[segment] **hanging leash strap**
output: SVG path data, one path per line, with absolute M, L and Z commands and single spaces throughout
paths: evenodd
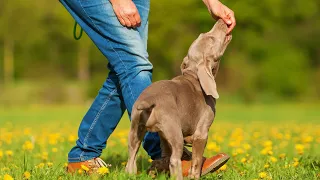
M 81 39 L 83 31 L 83 30 L 80 26 L 81 30 L 80 28 L 80 33 L 78 37 L 77 34 L 77 27 L 78 23 L 75 21 L 73 32 L 74 39 L 77 40 Z

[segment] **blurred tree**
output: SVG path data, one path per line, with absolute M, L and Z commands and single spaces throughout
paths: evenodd
M 233 39 L 222 60 L 219 74 L 217 79 L 220 93 L 225 93 L 233 97 L 249 102 L 257 100 L 266 101 L 273 99 L 283 99 L 304 100 L 308 95 L 310 100 L 320 99 L 320 60 L 320 0 L 303 1 L 295 0 L 290 1 L 280 0 L 262 0 L 258 2 L 254 0 L 234 1 L 221 1 L 234 10 L 237 20 L 237 25 L 233 33 Z M 27 81 L 62 82 L 62 85 L 68 85 L 67 81 L 87 82 L 90 96 L 94 96 L 107 75 L 106 59 L 93 44 L 86 35 L 79 41 L 74 41 L 72 33 L 74 20 L 61 4 L 56 1 L 44 1 L 36 0 L 28 2 L 18 0 L 16 1 L 0 1 L 0 45 L 1 75 L 5 82 L 11 84 L 15 78 Z M 160 2 L 152 1 L 150 10 L 148 52 L 150 56 L 150 60 L 154 65 L 153 80 L 168 79 L 180 73 L 180 64 L 193 40 L 201 33 L 211 29 L 214 21 L 210 16 L 205 6 L 201 1 L 189 0 L 164 0 Z

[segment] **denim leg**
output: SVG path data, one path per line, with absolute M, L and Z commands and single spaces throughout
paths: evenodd
M 68 159 L 69 162 L 74 162 L 83 161 L 97 157 L 101 155 L 102 151 L 106 146 L 106 141 L 114 130 L 119 122 L 125 110 L 125 105 L 122 100 L 120 89 L 116 87 L 119 86 L 118 79 L 115 72 L 111 70 L 106 81 L 104 83 L 97 96 L 86 114 L 83 119 L 80 125 L 78 132 L 78 139 L 76 142 L 76 146 L 69 152 Z
M 79 128 L 79 138 L 76 146 L 69 152 L 69 161 L 72 162 L 84 161 L 99 156 L 106 145 L 106 141 L 118 123 L 124 111 L 124 103 L 130 116 L 132 107 L 136 99 L 145 88 L 151 84 L 152 69 L 152 65 L 148 60 L 148 55 L 146 49 L 146 35 L 147 21 L 149 10 L 149 2 L 145 7 L 142 0 L 136 2 L 142 20 L 142 24 L 138 29 L 134 29 L 123 27 L 118 21 L 108 0 L 99 0 L 95 1 L 83 0 L 60 0 L 63 4 L 109 61 L 109 67 L 111 71 L 107 80 L 87 113 L 83 119 Z M 144 147 L 152 159 L 159 158 L 161 154 L 159 137 L 153 133 L 149 133 L 146 137 L 146 142 L 150 141 L 150 143 L 144 143 Z

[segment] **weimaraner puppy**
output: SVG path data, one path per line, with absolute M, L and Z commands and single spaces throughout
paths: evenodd
M 137 153 L 146 131 L 159 133 L 161 139 L 162 157 L 171 154 L 169 167 L 171 176 L 179 180 L 183 179 L 181 164 L 181 159 L 185 140 L 192 144 L 192 165 L 189 173 L 189 177 L 198 179 L 201 174 L 202 159 L 208 136 L 209 129 L 214 119 L 216 101 L 219 97 L 215 80 L 219 67 L 219 61 L 232 37 L 231 35 L 227 35 L 227 26 L 220 18 L 209 32 L 203 33 L 194 41 L 189 49 L 188 54 L 184 59 L 181 65 L 182 75 L 176 77 L 171 80 L 164 80 L 156 82 L 145 89 L 139 97 L 133 106 L 131 128 L 129 135 L 128 147 L 129 151 L 129 157 L 126 168 L 126 171 L 130 173 L 137 173 L 136 158 Z

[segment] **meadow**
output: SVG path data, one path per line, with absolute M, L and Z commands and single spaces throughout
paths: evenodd
M 312 104 L 243 105 L 217 104 L 217 115 L 211 128 L 209 138 L 205 152 L 205 156 L 210 156 L 220 152 L 228 153 L 231 157 L 227 164 L 216 172 L 201 178 L 203 179 L 299 179 L 303 180 L 310 179 L 320 179 L 320 105 Z M 59 105 L 51 106 L 34 105 L 26 107 L 0 107 L 0 179 L 8 180 L 13 179 L 94 179 L 166 179 L 167 175 L 161 174 L 155 177 L 146 175 L 146 170 L 152 161 L 140 147 L 138 162 L 139 175 L 129 175 L 124 172 L 127 156 L 127 136 L 129 129 L 129 120 L 125 114 L 117 128 L 107 143 L 107 147 L 101 157 L 111 166 L 106 169 L 101 169 L 98 174 L 87 176 L 85 167 L 73 175 L 65 173 L 68 152 L 74 145 L 77 138 L 77 130 L 81 119 L 87 109 L 87 105 Z

